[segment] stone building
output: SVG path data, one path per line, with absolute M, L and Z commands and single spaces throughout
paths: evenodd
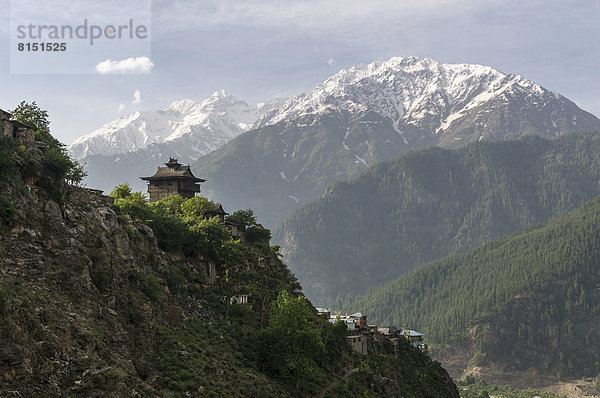
M 354 351 L 359 353 L 365 355 L 368 353 L 368 341 L 367 336 L 361 335 L 353 335 L 351 336 L 347 336 L 347 340 L 351 346 Z
M 207 180 L 195 177 L 191 171 L 189 165 L 185 166 L 179 163 L 176 159 L 170 158 L 169 162 L 165 163 L 165 167 L 158 167 L 157 171 L 153 176 L 147 177 L 141 177 L 142 180 L 148 181 L 148 192 L 152 203 L 163 199 L 168 196 L 178 194 L 185 198 L 191 198 L 200 192 L 200 183 Z
M 0 132 L 2 135 L 9 136 L 18 141 L 26 141 L 33 142 L 35 139 L 35 135 L 34 131 L 31 127 L 20 122 L 12 119 L 12 114 L 0 109 Z

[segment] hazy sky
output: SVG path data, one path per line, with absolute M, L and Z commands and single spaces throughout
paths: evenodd
M 503 72 L 519 74 L 571 99 L 584 109 L 600 116 L 600 80 L 598 70 L 600 58 L 600 7 L 599 1 L 509 0 L 452 1 L 430 0 L 412 1 L 392 0 L 153 0 L 152 5 L 151 54 L 132 50 L 130 57 L 148 57 L 145 74 L 127 75 L 97 74 L 10 74 L 9 59 L 9 13 L 5 11 L 0 20 L 0 108 L 11 110 L 22 100 L 35 101 L 50 113 L 52 133 L 63 142 L 68 143 L 118 117 L 139 109 L 165 108 L 171 101 L 184 98 L 200 99 L 222 88 L 249 102 L 259 102 L 275 96 L 287 96 L 308 90 L 342 68 L 397 56 L 423 56 L 450 63 L 474 63 L 493 66 Z M 119 8 L 105 9 L 107 2 L 85 1 L 82 5 L 91 16 L 102 12 L 127 13 Z M 9 9 L 9 0 L 0 0 L 3 11 Z M 38 1 L 51 9 L 52 0 Z

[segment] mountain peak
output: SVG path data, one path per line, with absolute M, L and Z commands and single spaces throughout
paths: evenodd
M 225 90 L 220 90 L 201 100 L 185 99 L 174 101 L 164 110 L 143 110 L 121 117 L 78 139 L 68 146 L 68 152 L 77 160 L 92 155 L 112 155 L 131 152 L 145 148 L 150 145 L 179 140 L 187 136 L 195 136 L 185 146 L 189 148 L 187 152 L 188 157 L 194 159 L 216 148 L 250 127 L 256 118 L 256 108 L 237 98 L 228 94 Z
M 211 98 L 224 98 L 230 96 L 226 90 L 222 89 L 223 90 L 218 90 L 213 93 L 210 97 Z
M 273 124 L 307 114 L 317 114 L 336 109 L 344 111 L 357 112 L 373 111 L 391 120 L 398 134 L 402 135 L 406 129 L 403 125 L 413 126 L 423 124 L 431 124 L 431 117 L 439 118 L 439 125 L 433 130 L 438 132 L 446 130 L 451 124 L 460 119 L 468 111 L 494 99 L 505 92 L 512 93 L 516 90 L 538 96 L 552 93 L 538 85 L 518 75 L 505 74 L 489 66 L 474 64 L 454 64 L 442 63 L 429 58 L 411 57 L 393 57 L 388 60 L 356 65 L 348 69 L 343 69 L 320 84 L 315 89 L 292 98 L 282 105 L 278 111 L 269 114 L 257 122 L 258 126 Z
M 182 113 L 186 113 L 190 110 L 198 106 L 200 104 L 194 100 L 187 98 L 186 99 L 178 100 L 173 102 L 168 106 L 166 110 L 176 111 Z

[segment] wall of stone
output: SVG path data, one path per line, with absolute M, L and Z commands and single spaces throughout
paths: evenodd
M 114 202 L 114 198 L 104 195 L 103 196 L 103 191 L 94 189 L 73 186 L 69 186 L 67 190 L 67 201 L 75 203 L 81 203 L 98 204 L 108 206 L 112 205 Z

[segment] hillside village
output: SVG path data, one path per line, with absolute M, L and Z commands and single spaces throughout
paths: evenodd
M 398 355 L 398 346 L 400 338 L 408 339 L 411 345 L 414 347 L 427 352 L 427 347 L 424 341 L 424 335 L 417 331 L 406 329 L 399 329 L 394 326 L 384 327 L 380 327 L 375 324 L 368 324 L 366 315 L 359 312 L 349 315 L 332 314 L 328 309 L 320 307 L 315 307 L 318 314 L 326 318 L 331 323 L 342 322 L 346 325 L 348 334 L 347 339 L 353 350 L 364 355 L 368 353 L 368 338 L 373 339 L 388 347 L 390 352 Z
M 348 342 L 354 351 L 366 355 L 368 351 L 368 339 L 373 339 L 389 347 L 391 353 L 397 354 L 399 338 L 407 338 L 413 347 L 426 350 L 422 333 L 412 330 L 399 329 L 393 326 L 385 327 L 367 323 L 367 316 L 360 313 L 342 316 L 333 314 L 325 308 L 316 307 L 318 314 L 325 317 L 330 323 L 342 322 L 346 325 L 348 334 L 347 338 Z M 207 180 L 194 176 L 189 165 L 182 165 L 174 158 L 170 158 L 168 162 L 158 168 L 154 175 L 140 178 L 148 183 L 148 194 L 151 202 L 156 202 L 172 195 L 179 195 L 185 198 L 191 198 L 202 191 L 199 184 Z M 226 225 L 234 239 L 244 239 L 243 232 L 239 226 L 225 218 L 227 214 L 220 203 L 215 203 L 214 208 L 206 212 L 208 217 L 217 217 Z M 238 294 L 230 298 L 230 302 L 242 305 L 248 304 L 249 294 Z M 207 270 L 212 284 L 216 277 L 216 270 L 212 267 Z
M 390 346 L 390 352 L 397 353 L 398 338 L 408 338 L 413 346 L 423 350 L 426 346 L 423 340 L 424 335 L 414 330 L 402 330 L 393 326 L 385 327 L 367 323 L 367 316 L 360 313 L 342 316 L 333 314 L 327 309 L 316 307 L 318 314 L 327 318 L 329 322 L 334 323 L 339 320 L 346 325 L 348 334 L 347 340 L 354 351 L 363 354 L 368 354 L 368 339 L 373 339 Z M 171 158 L 163 166 L 159 166 L 154 175 L 140 178 L 148 183 L 148 194 L 150 202 L 157 202 L 171 195 L 179 195 L 185 198 L 192 198 L 201 192 L 200 184 L 207 180 L 194 176 L 189 165 L 181 165 L 176 158 Z M 6 136 L 10 136 L 18 142 L 27 143 L 35 142 L 35 135 L 33 129 L 29 126 L 12 118 L 10 113 L 0 109 L 0 130 Z M 218 217 L 226 226 L 234 239 L 244 239 L 244 232 L 242 227 L 226 219 L 227 213 L 220 203 L 215 203 L 213 208 L 206 212 L 206 217 Z M 87 188 L 70 189 L 69 194 L 75 200 L 82 202 L 103 199 L 111 204 L 112 198 L 106 196 L 99 190 Z M 229 298 L 231 304 L 245 305 L 249 303 L 249 295 L 242 292 Z M 206 262 L 206 270 L 210 284 L 214 284 L 217 277 L 216 266 L 210 262 Z

